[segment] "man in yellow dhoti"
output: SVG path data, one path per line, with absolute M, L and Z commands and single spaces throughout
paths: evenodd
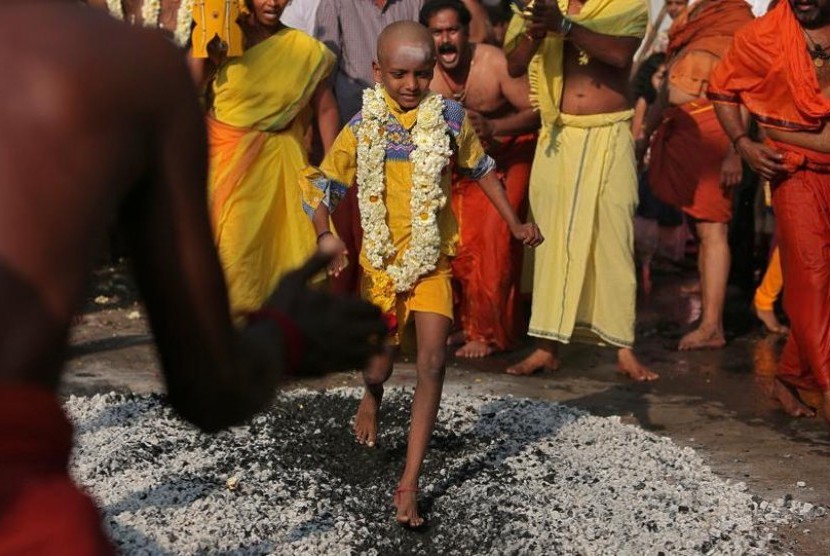
M 334 98 L 325 80 L 334 67 L 334 56 L 324 45 L 300 31 L 284 27 L 278 20 L 287 0 L 247 0 L 251 13 L 240 21 L 247 47 L 241 57 L 229 59 L 220 65 L 212 82 L 212 105 L 208 119 L 210 152 L 209 205 L 215 238 L 228 286 L 232 311 L 236 315 L 258 308 L 286 272 L 301 265 L 316 248 L 314 230 L 302 211 L 302 194 L 297 184 L 301 171 L 309 163 L 303 141 L 313 112 L 324 147 L 330 146 L 337 132 L 339 118 Z
M 332 270 L 338 272 L 342 264 L 343 244 L 329 233 L 329 215 L 354 181 L 358 186 L 358 199 L 364 236 L 359 260 L 364 271 L 362 290 L 365 297 L 380 307 L 396 334 L 413 315 L 418 343 L 417 360 L 418 380 L 414 396 L 406 465 L 394 496 L 398 522 L 415 528 L 423 524 L 416 499 L 420 470 L 436 419 L 443 383 L 446 343 L 453 314 L 449 259 L 454 254 L 458 228 L 448 202 L 453 161 L 457 169 L 476 179 L 509 226 L 514 237 L 533 247 L 542 241 L 537 226 L 519 222 L 494 171 L 494 161 L 486 155 L 461 105 L 429 92 L 435 61 L 435 45 L 427 28 L 409 21 L 395 23 L 385 28 L 378 41 L 378 61 L 373 64 L 377 88 L 365 90 L 362 110 L 350 121 L 337 138 L 319 170 L 309 170 L 303 183 L 306 210 L 312 216 L 322 250 L 341 253 Z M 371 447 L 377 439 L 377 415 L 383 392 L 383 385 L 393 371 L 391 354 L 363 373 L 366 391 L 357 414 L 355 428 L 358 441 Z
M 619 368 L 634 380 L 653 380 L 658 376 L 640 364 L 633 352 L 635 313 L 636 278 L 633 254 L 633 217 L 637 202 L 637 177 L 630 123 L 633 113 L 627 93 L 632 60 L 647 27 L 647 9 L 643 0 L 561 0 L 557 2 L 538 2 L 524 15 L 515 15 L 505 41 L 511 75 L 529 74 L 532 101 L 541 113 L 542 125 L 532 170 L 529 196 L 534 218 L 549 240 L 536 252 L 532 312 L 528 334 L 539 339 L 537 347 L 526 359 L 506 371 L 511 374 L 526 375 L 542 369 L 558 369 L 557 342 L 588 341 L 617 347 Z

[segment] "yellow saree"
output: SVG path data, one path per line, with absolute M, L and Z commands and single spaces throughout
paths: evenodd
M 221 67 L 213 84 L 214 104 L 208 123 L 210 152 L 209 207 L 216 242 L 228 286 L 232 313 L 236 315 L 258 308 L 285 272 L 299 266 L 315 249 L 315 235 L 311 224 L 302 212 L 302 194 L 297 184 L 302 170 L 308 163 L 303 139 L 310 120 L 309 103 L 318 85 L 334 67 L 334 56 L 324 45 L 300 31 L 285 29 L 247 50 L 242 57 L 231 59 Z

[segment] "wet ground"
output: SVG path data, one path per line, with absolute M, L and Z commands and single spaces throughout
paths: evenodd
M 789 494 L 799 500 L 821 505 L 830 502 L 830 436 L 825 425 L 816 419 L 793 420 L 785 415 L 756 387 L 757 376 L 772 372 L 783 338 L 765 335 L 749 313 L 749 299 L 731 290 L 727 310 L 728 346 L 718 351 L 683 353 L 674 349 L 677 340 L 699 313 L 699 297 L 680 295 L 681 286 L 689 279 L 689 274 L 665 273 L 655 275 L 655 293 L 640 302 L 638 329 L 639 355 L 662 375 L 659 381 L 649 384 L 633 384 L 616 371 L 614 351 L 586 346 L 567 346 L 561 351 L 563 366 L 558 372 L 521 378 L 503 374 L 504 367 L 525 355 L 531 346 L 479 361 L 452 361 L 447 376 L 448 391 L 517 396 L 559 401 L 602 416 L 621 415 L 624 420 L 673 439 L 677 444 L 694 448 L 720 476 L 746 482 L 751 491 L 769 500 Z M 122 276 L 121 268 L 102 269 L 82 322 L 75 328 L 64 391 L 77 394 L 117 390 L 143 393 L 161 391 L 158 368 L 142 309 L 136 304 L 129 281 Z M 824 518 L 781 531 L 785 549 L 796 554 L 830 554 L 830 519 Z M 319 380 L 300 383 L 305 387 L 359 386 L 359 373 L 341 373 Z M 403 356 L 396 368 L 392 385 L 413 386 L 415 381 L 414 365 Z

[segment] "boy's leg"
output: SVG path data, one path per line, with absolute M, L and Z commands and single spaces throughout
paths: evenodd
M 384 353 L 371 359 L 363 374 L 365 389 L 363 398 L 356 413 L 354 429 L 357 442 L 370 447 L 375 447 L 377 436 L 377 419 L 384 389 L 383 385 L 390 376 L 393 368 L 394 348 L 390 347 Z
M 401 523 L 416 527 L 422 525 L 423 521 L 418 512 L 416 495 L 421 468 L 436 419 L 442 391 L 445 369 L 446 343 L 451 322 L 449 318 L 435 313 L 421 312 L 414 312 L 417 341 L 417 374 L 418 378 L 412 405 L 410 430 L 405 468 L 398 486 L 394 500 L 397 510 L 396 518 Z

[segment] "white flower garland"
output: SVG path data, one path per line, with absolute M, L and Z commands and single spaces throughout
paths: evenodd
M 176 26 L 173 32 L 174 41 L 178 46 L 183 47 L 186 45 L 190 37 L 193 18 L 192 12 L 193 10 L 194 0 L 181 0 L 176 16 Z M 159 28 L 159 18 L 161 10 L 161 0 L 143 0 L 141 9 L 142 23 L 143 27 Z M 125 17 L 122 0 L 105 0 L 109 14 L 116 19 L 123 21 Z
M 412 226 L 409 246 L 398 262 L 386 264 L 386 260 L 394 258 L 396 251 L 386 219 L 384 168 L 387 142 L 386 127 L 390 115 L 381 86 L 364 90 L 362 111 L 363 119 L 358 129 L 357 168 L 358 198 L 364 235 L 364 251 L 373 268 L 384 271 L 392 281 L 396 292 L 409 292 L 420 277 L 434 270 L 440 255 L 441 240 L 437 217 L 447 200 L 441 186 L 442 171 L 448 163 L 451 155 L 449 130 L 443 115 L 444 102 L 440 95 L 430 96 L 419 105 L 416 123 L 411 134 L 415 148 L 410 157 L 412 169 L 411 212 Z

